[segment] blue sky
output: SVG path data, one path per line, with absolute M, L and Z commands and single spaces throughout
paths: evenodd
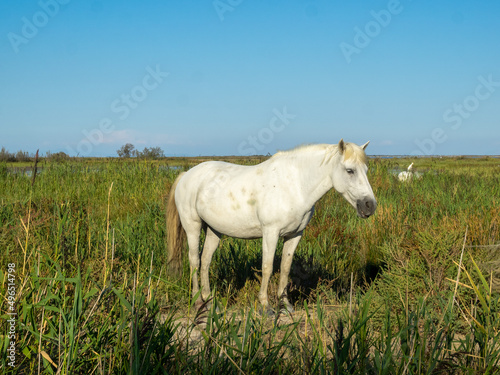
M 71 155 L 92 156 L 116 156 L 116 150 L 126 143 L 133 143 L 137 149 L 160 146 L 167 155 L 234 155 L 265 154 L 307 143 L 337 143 L 341 138 L 361 144 L 370 139 L 368 154 L 500 154 L 500 3 L 496 0 L 464 1 L 387 0 L 383 1 L 270 0 L 144 1 L 21 0 L 0 2 L 0 145 L 10 150 L 65 152 Z

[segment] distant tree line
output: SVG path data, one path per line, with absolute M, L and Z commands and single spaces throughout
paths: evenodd
M 141 151 L 135 149 L 134 145 L 127 143 L 117 150 L 118 156 L 122 158 L 128 158 L 157 159 L 164 157 L 164 151 L 159 147 L 146 147 Z M 0 162 L 32 162 L 35 158 L 35 154 L 20 150 L 14 153 L 10 152 L 3 146 L 0 151 Z M 47 151 L 44 157 L 45 160 L 59 162 L 71 159 L 69 155 L 64 152 L 60 152 L 54 153 Z
M 3 146 L 0 151 L 0 162 L 17 162 L 30 161 L 34 158 L 34 154 L 31 154 L 25 151 L 20 150 L 15 153 L 12 153 L 6 150 Z
M 0 151 L 0 162 L 32 162 L 35 158 L 35 154 L 20 150 L 14 153 L 12 153 L 5 149 L 3 146 Z M 64 161 L 70 159 L 70 156 L 63 152 L 54 153 L 47 151 L 44 158 L 51 161 Z
M 132 157 L 147 159 L 158 159 L 164 157 L 164 151 L 159 147 L 150 147 L 152 148 L 145 147 L 143 151 L 136 150 L 134 145 L 127 143 L 117 150 L 117 153 L 120 158 L 134 158 Z

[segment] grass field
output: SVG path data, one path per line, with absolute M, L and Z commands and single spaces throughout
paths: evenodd
M 351 206 L 332 190 L 318 202 L 315 213 L 297 249 L 291 271 L 290 295 L 297 312 L 272 319 L 257 315 L 261 256 L 260 241 L 223 238 L 211 264 L 210 277 L 215 290 L 212 309 L 207 313 L 195 312 L 190 294 L 190 274 L 186 255 L 182 279 L 167 277 L 165 241 L 165 201 L 176 174 L 206 158 L 163 159 L 159 161 L 102 159 L 39 163 L 40 174 L 34 180 L 6 165 L 0 165 L 0 278 L 1 282 L 0 363 L 3 373 L 34 374 L 186 374 L 288 373 L 311 374 L 345 373 L 356 374 L 500 374 L 499 316 L 500 260 L 500 158 L 470 158 L 370 159 L 369 176 L 378 204 L 377 213 L 367 220 L 359 219 Z M 405 169 L 411 161 L 422 177 L 403 184 L 397 180 L 396 171 Z M 276 307 L 280 251 L 278 247 L 270 290 L 271 303 Z M 255 164 L 264 158 L 226 158 L 241 164 Z

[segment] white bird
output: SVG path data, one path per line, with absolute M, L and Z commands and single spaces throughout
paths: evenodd
M 414 162 L 412 162 L 407 169 L 407 171 L 403 171 L 398 174 L 398 179 L 401 181 L 405 181 L 411 179 L 412 179 L 413 175 L 412 169 L 413 163 Z

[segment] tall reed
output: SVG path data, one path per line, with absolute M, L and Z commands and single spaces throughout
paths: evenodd
M 7 170 L 0 172 L 0 273 L 1 285 L 0 362 L 6 373 L 80 374 L 163 373 L 365 373 L 369 374 L 418 373 L 494 373 L 498 371 L 498 283 L 494 272 L 490 273 L 482 266 L 491 261 L 500 239 L 499 212 L 500 180 L 497 160 L 422 159 L 414 165 L 424 176 L 402 185 L 393 173 L 405 160 L 371 160 L 369 176 L 379 203 L 377 213 L 367 221 L 358 219 L 350 206 L 333 190 L 317 203 L 316 212 L 297 250 L 291 273 L 290 295 L 297 311 L 294 315 L 265 319 L 254 311 L 259 285 L 261 255 L 260 242 L 223 238 L 209 273 L 216 290 L 211 310 L 203 315 L 187 311 L 192 302 L 188 271 L 181 280 L 167 279 L 165 243 L 165 201 L 170 186 L 179 171 L 157 162 L 139 161 L 71 162 L 43 164 L 33 186 L 27 177 Z M 16 263 L 16 367 L 8 367 L 7 265 Z M 277 275 L 281 250 L 277 252 L 270 290 L 276 306 Z M 182 266 L 188 270 L 187 258 Z

